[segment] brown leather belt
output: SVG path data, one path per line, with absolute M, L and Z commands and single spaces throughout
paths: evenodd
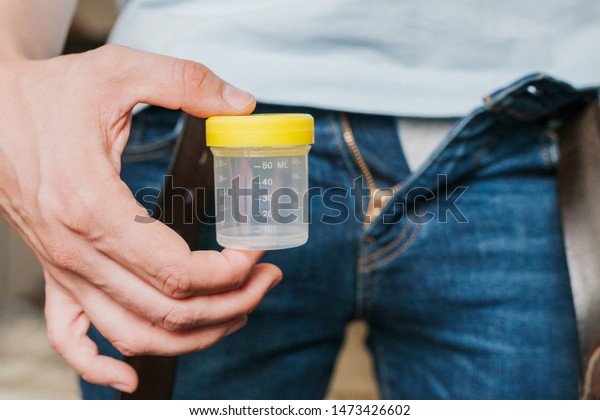
M 566 252 L 577 319 L 582 369 L 581 376 L 581 397 L 585 399 L 600 399 L 600 107 L 597 100 L 589 104 L 566 123 L 561 129 L 560 136 L 561 155 L 558 172 L 559 200 Z

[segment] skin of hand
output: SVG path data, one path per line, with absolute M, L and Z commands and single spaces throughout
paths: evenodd
M 86 335 L 91 323 L 124 355 L 158 354 L 172 355 L 201 350 L 245 325 L 247 317 L 267 292 L 281 280 L 281 271 L 273 265 L 257 263 L 263 252 L 233 250 L 193 252 L 175 232 L 161 223 L 136 223 L 135 216 L 148 216 L 120 178 L 120 158 L 128 137 L 132 107 L 141 102 L 185 111 L 199 117 L 228 114 L 247 114 L 253 110 L 255 102 L 252 96 L 231 86 L 200 64 L 116 46 L 106 46 L 81 54 L 38 60 L 11 60 L 0 63 L 0 210 L 27 243 L 42 263 L 46 281 L 46 317 L 49 342 L 85 380 L 129 392 L 137 388 L 137 373 L 124 362 L 98 354 L 98 348 Z

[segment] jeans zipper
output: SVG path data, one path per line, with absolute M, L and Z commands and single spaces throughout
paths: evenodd
M 367 184 L 369 191 L 369 202 L 367 212 L 363 221 L 363 227 L 367 227 L 371 222 L 377 218 L 381 211 L 388 201 L 395 193 L 400 188 L 400 184 L 390 188 L 378 188 L 374 180 L 374 178 L 363 157 L 358 147 L 349 119 L 345 113 L 340 113 L 339 117 L 343 132 L 342 135 L 345 142 L 352 154 L 355 161 L 363 175 Z

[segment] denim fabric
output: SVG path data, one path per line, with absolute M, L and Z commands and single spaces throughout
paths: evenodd
M 364 184 L 361 172 L 343 139 L 339 112 L 261 104 L 259 112 L 310 112 L 315 118 L 316 140 L 309 156 L 309 173 L 312 190 L 309 242 L 300 248 L 269 252 L 263 259 L 281 266 L 285 278 L 250 316 L 248 326 L 207 350 L 179 357 L 174 399 L 316 399 L 324 396 L 347 322 L 363 318 L 370 326 L 368 345 L 373 354 L 383 399 L 481 398 L 486 399 L 578 398 L 578 347 L 574 313 L 556 199 L 557 140 L 550 130 L 558 117 L 573 110 L 591 95 L 543 75 L 526 77 L 488 97 L 485 105 L 458 121 L 441 146 L 418 171 L 411 173 L 404 158 L 393 117 L 347 114 L 358 146 L 379 187 L 401 186 L 375 221 L 365 226 L 361 217 L 367 203 L 360 186 Z M 145 186 L 159 187 L 168 162 L 168 154 L 150 156 L 143 162 L 124 163 L 122 175 L 134 192 Z M 132 137 L 139 139 L 138 130 L 143 130 L 147 148 L 171 129 L 176 126 L 178 115 L 175 111 L 149 109 L 134 121 Z M 115 398 L 115 391 L 83 382 L 84 398 Z M 198 249 L 217 248 L 213 227 L 206 227 L 198 241 Z M 116 355 L 115 350 L 93 330 L 89 332 L 105 353 Z M 131 141 L 125 156 L 138 144 Z

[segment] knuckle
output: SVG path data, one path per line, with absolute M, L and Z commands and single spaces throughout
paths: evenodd
M 80 272 L 83 267 L 81 253 L 77 248 L 61 242 L 55 241 L 55 242 L 46 246 L 47 252 L 50 258 L 56 265 L 60 267 L 76 273 Z
M 196 318 L 191 311 L 179 308 L 171 308 L 166 314 L 163 318 L 161 323 L 164 328 L 170 331 L 182 331 L 187 330 L 195 326 Z
M 160 275 L 163 293 L 170 297 L 177 298 L 182 298 L 187 297 L 191 294 L 192 288 L 192 281 L 189 273 L 184 273 L 170 270 L 161 276 Z
M 203 90 L 209 77 L 210 71 L 204 66 L 195 62 L 187 60 L 176 60 L 174 63 L 174 72 L 176 77 L 183 81 L 184 92 Z

